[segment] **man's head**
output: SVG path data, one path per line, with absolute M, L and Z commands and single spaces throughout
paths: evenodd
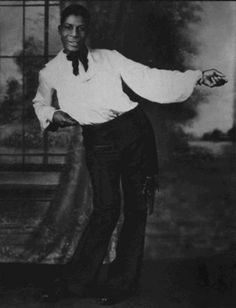
M 74 4 L 67 7 L 62 11 L 61 16 L 61 23 L 58 28 L 61 38 L 64 49 L 67 53 L 71 52 L 75 52 L 79 50 L 84 46 L 87 35 L 88 28 L 90 20 L 90 14 L 86 8 L 78 4 Z

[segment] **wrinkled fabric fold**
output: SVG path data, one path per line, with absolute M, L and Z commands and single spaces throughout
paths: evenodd
M 81 127 L 76 127 L 72 129 L 72 134 L 66 164 L 60 178 L 59 184 L 55 192 L 55 195 L 46 212 L 43 216 L 40 223 L 27 240 L 23 251 L 21 257 L 22 262 L 58 264 L 65 264 L 71 259 L 79 242 L 88 222 L 93 209 L 92 200 L 92 190 L 89 176 L 85 160 L 85 151 L 83 145 L 81 131 Z M 115 249 L 117 238 L 117 228 L 112 236 L 105 262 L 112 261 L 115 257 Z M 120 219 L 119 225 L 122 220 Z

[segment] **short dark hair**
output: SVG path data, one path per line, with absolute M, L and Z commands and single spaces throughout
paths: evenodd
M 84 17 L 82 18 L 85 20 L 86 24 L 89 24 L 90 20 L 90 14 L 88 10 L 83 6 L 78 4 L 73 4 L 66 7 L 66 8 L 62 10 L 61 15 L 61 24 L 63 24 L 68 16 L 72 15 Z

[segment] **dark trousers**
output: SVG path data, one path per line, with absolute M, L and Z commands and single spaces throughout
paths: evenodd
M 123 208 L 124 222 L 119 236 L 116 259 L 111 263 L 108 274 L 110 286 L 119 289 L 127 289 L 137 283 L 139 278 L 143 254 L 147 208 L 143 191 L 143 187 L 146 176 L 156 173 L 156 155 L 154 138 L 151 125 L 139 106 L 111 121 L 102 124 L 83 126 L 83 133 L 87 164 L 91 179 L 93 191 L 93 202 L 94 208 L 87 227 L 76 250 L 70 265 L 70 280 L 84 287 L 92 284 L 103 262 L 111 236 L 119 218 L 121 210 L 121 184 L 122 186 L 124 204 Z

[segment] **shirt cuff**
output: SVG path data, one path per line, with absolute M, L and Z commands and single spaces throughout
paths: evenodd
M 44 131 L 50 124 L 51 123 L 52 123 L 53 116 L 55 111 L 58 111 L 52 107 L 48 108 L 47 111 L 46 116 L 42 117 L 40 120 L 41 131 Z
M 200 70 L 196 70 L 196 85 L 201 85 L 202 83 L 203 72 Z
M 54 109 L 51 109 L 53 110 L 48 111 L 48 121 L 51 122 L 52 122 L 53 117 L 54 113 L 58 110 Z

